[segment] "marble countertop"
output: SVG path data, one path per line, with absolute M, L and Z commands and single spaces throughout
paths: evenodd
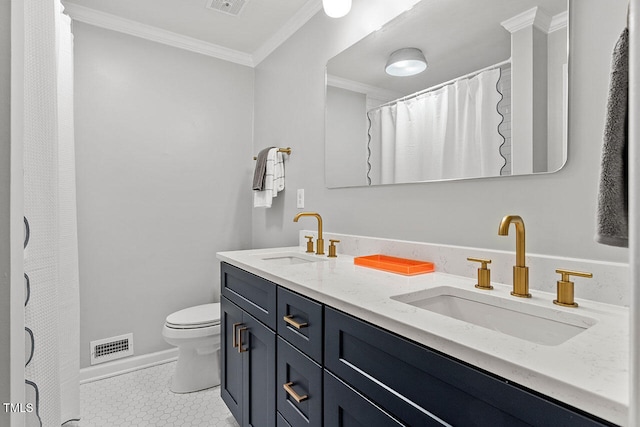
M 629 313 L 627 308 L 575 298 L 580 308 L 565 308 L 552 304 L 557 295 L 537 290 L 530 299 L 520 299 L 510 296 L 511 286 L 492 282 L 494 289 L 488 292 L 474 288 L 476 281 L 469 278 L 436 272 L 410 277 L 354 265 L 352 256 L 341 254 L 335 259 L 318 256 L 322 261 L 288 265 L 261 259 L 268 255 L 293 252 L 308 256 L 301 247 L 287 247 L 238 251 L 218 252 L 218 259 L 262 277 L 286 288 L 304 295 L 502 377 L 619 425 L 627 425 L 629 394 Z M 587 317 L 595 321 L 594 325 L 559 345 L 541 345 L 416 307 L 390 298 L 399 295 L 438 287 L 447 286 L 481 294 L 494 296 L 526 305 L 535 311 L 535 305 L 562 313 Z

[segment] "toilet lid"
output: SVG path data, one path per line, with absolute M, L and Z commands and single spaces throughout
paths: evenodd
M 174 328 L 198 328 L 216 325 L 220 323 L 220 303 L 211 303 L 192 307 L 178 311 L 167 316 L 166 321 L 167 326 Z

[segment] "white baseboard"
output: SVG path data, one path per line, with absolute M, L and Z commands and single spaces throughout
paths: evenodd
M 171 362 L 177 360 L 178 354 L 178 348 L 174 348 L 168 350 L 137 356 L 130 357 L 98 365 L 80 369 L 80 384 L 87 383 L 131 372 L 136 370 L 146 368 L 165 363 Z

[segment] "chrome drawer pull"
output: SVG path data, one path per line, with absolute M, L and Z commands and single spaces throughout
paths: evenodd
M 308 395 L 304 394 L 306 395 L 301 396 L 296 393 L 293 389 L 292 387 L 294 383 L 293 382 L 289 382 L 284 384 L 283 383 L 283 387 L 286 392 L 295 400 L 299 403 L 303 401 L 308 399 Z
M 283 317 L 283 320 L 290 325 L 298 329 L 309 326 L 307 325 L 309 324 L 305 322 L 303 323 L 299 323 L 294 320 L 293 319 L 293 315 L 287 315 Z

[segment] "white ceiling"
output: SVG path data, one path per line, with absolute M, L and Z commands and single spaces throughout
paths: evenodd
M 240 14 L 233 16 L 207 7 L 211 0 L 62 0 L 67 13 L 75 20 L 167 44 L 254 67 L 323 8 L 320 0 L 247 0 Z M 475 58 L 472 69 L 479 69 L 482 62 L 489 65 L 509 56 L 504 49 L 495 49 L 497 39 L 509 39 L 499 22 L 536 5 L 541 7 L 553 16 L 566 8 L 567 0 L 422 0 L 411 10 L 349 49 L 359 53 L 340 55 L 331 62 L 331 73 L 347 79 L 358 80 L 380 88 L 408 93 L 409 79 L 394 79 L 373 70 L 381 70 L 389 54 L 397 48 L 411 46 L 421 48 L 425 53 L 430 64 L 429 72 L 418 76 L 415 80 L 434 79 L 443 81 L 438 74 L 438 61 L 460 63 L 458 68 L 462 71 L 470 58 Z M 470 34 L 484 46 L 494 46 L 485 50 L 477 44 L 469 50 L 464 45 Z M 364 71 L 368 76 L 357 75 Z M 232 3 L 239 0 L 226 0 Z
M 260 61 L 321 9 L 321 0 L 247 0 L 239 15 L 235 16 L 208 8 L 209 0 L 62 0 L 66 10 L 73 19 L 80 21 L 171 44 L 193 46 L 202 53 L 212 53 L 219 52 L 224 58 L 248 65 L 254 65 Z

